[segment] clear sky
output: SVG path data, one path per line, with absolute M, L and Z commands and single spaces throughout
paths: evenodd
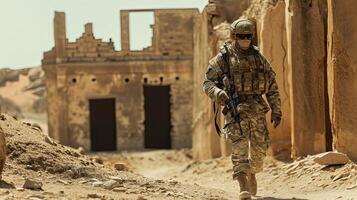
M 66 12 L 66 21 L 67 37 L 72 42 L 84 32 L 84 24 L 88 22 L 93 22 L 94 34 L 96 38 L 101 38 L 107 42 L 111 37 L 114 42 L 116 49 L 120 49 L 120 33 L 119 10 L 124 9 L 169 8 L 197 8 L 201 11 L 208 2 L 208 0 L 0 0 L 0 67 L 20 68 L 40 65 L 43 52 L 52 48 L 54 43 L 53 38 L 53 23 L 54 11 L 62 11 Z M 153 21 L 152 13 L 138 13 L 130 15 L 131 35 L 132 49 L 139 49 L 150 45 L 151 32 L 149 26 Z

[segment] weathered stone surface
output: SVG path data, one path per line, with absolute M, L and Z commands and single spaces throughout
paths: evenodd
M 92 185 L 94 187 L 102 187 L 104 183 L 100 181 L 95 181 L 97 182 L 93 182 Z
M 25 184 L 24 182 L 23 188 L 27 189 L 36 190 L 41 190 L 43 185 L 43 183 L 41 182 L 29 179 L 25 179 Z
M 336 150 L 340 152 L 345 153 L 353 160 L 357 160 L 357 116 L 355 111 L 357 110 L 357 76 L 356 72 L 357 64 L 357 40 L 356 36 L 357 32 L 357 17 L 355 13 L 357 6 L 357 1 L 351 0 L 337 1 L 339 0 L 328 0 L 328 45 L 328 73 L 330 113 L 333 133 L 333 145 Z
M 326 153 L 322 153 L 315 156 L 314 161 L 319 164 L 328 166 L 331 165 L 337 165 L 344 164 L 348 163 L 350 159 L 349 159 L 347 155 L 342 153 L 336 152 L 324 152 Z
M 211 15 L 204 10 L 201 16 L 196 17 L 195 21 L 194 42 L 195 40 L 194 49 L 194 60 L 193 77 L 194 81 L 193 86 L 193 131 L 192 136 L 193 158 L 201 160 L 221 156 L 220 149 L 219 138 L 215 132 L 214 127 L 212 122 L 213 118 L 213 111 L 210 99 L 206 96 L 202 90 L 203 77 L 207 68 L 209 59 L 214 56 L 213 47 L 215 48 L 215 44 L 212 44 L 213 38 L 212 32 L 213 30 L 213 25 L 211 19 Z
M 243 14 L 242 18 L 247 18 L 256 21 L 257 31 L 258 45 L 262 54 L 266 57 L 273 67 L 273 68 L 276 73 L 276 80 L 278 84 L 282 105 L 281 109 L 283 114 L 281 123 L 276 129 L 268 122 L 268 127 L 270 134 L 270 138 L 269 153 L 274 156 L 285 159 L 290 157 L 291 151 L 291 121 L 290 114 L 291 116 L 290 103 L 290 84 L 288 78 L 289 72 L 287 56 L 287 40 L 285 20 L 285 1 L 257 0 L 252 0 L 249 8 Z M 267 116 L 267 121 L 270 121 L 270 112 Z
M 95 193 L 90 193 L 92 194 L 88 194 L 87 197 L 90 198 L 101 199 L 103 196 L 100 195 Z
M 119 186 L 120 184 L 120 183 L 114 180 L 109 180 L 103 183 L 103 187 L 106 189 L 112 189 Z
M 326 147 L 325 132 L 326 132 L 325 123 L 325 78 L 326 56 L 325 29 L 323 20 L 326 14 L 320 6 L 320 1 L 311 1 L 289 0 L 286 6 L 286 15 L 287 45 L 289 73 L 289 81 L 291 84 L 290 93 L 292 129 L 292 154 L 293 158 L 310 154 L 314 154 L 324 152 Z

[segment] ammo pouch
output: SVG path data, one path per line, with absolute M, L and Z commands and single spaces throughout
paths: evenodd
M 244 95 L 245 94 L 260 94 L 265 93 L 268 77 L 266 73 L 262 72 L 246 72 L 244 73 L 235 75 L 235 87 L 237 92 Z

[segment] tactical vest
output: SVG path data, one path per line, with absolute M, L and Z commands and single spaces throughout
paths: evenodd
M 267 88 L 267 81 L 269 80 L 269 76 L 268 69 L 264 66 L 263 61 L 258 52 L 254 52 L 246 55 L 241 53 L 234 53 L 230 54 L 229 60 L 232 74 L 233 74 L 236 91 L 239 95 L 244 95 L 257 94 L 259 95 L 264 94 Z

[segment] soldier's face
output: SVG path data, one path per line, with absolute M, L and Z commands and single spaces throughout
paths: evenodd
M 238 45 L 238 47 L 244 50 L 246 50 L 250 47 L 252 38 L 252 34 L 236 34 L 236 42 Z

